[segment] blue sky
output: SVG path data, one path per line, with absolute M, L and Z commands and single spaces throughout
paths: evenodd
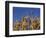
M 32 8 L 20 7 L 13 7 L 13 21 L 18 20 L 20 21 L 21 19 L 21 17 L 29 15 L 30 17 L 32 12 L 33 12 L 33 16 L 40 16 L 40 8 Z

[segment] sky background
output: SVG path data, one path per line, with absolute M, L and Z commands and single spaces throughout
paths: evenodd
M 20 7 L 13 7 L 13 19 L 14 23 L 16 20 L 20 21 L 23 16 L 32 16 L 30 15 L 36 16 L 40 16 L 40 8 L 32 8 Z M 32 13 L 32 14 L 31 15 L 31 13 Z

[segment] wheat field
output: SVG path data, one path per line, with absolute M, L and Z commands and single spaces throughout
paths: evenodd
M 28 16 L 24 16 L 24 18 L 23 16 L 21 21 L 15 20 L 17 21 L 13 24 L 14 26 L 13 27 L 13 31 L 25 30 L 39 30 L 40 28 L 40 17 L 35 17 L 33 18 Z

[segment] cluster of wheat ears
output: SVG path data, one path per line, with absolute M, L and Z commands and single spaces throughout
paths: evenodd
M 39 30 L 40 29 L 40 18 L 39 17 L 34 17 L 34 18 L 28 17 L 28 16 L 22 17 L 22 19 L 21 22 L 17 21 L 14 23 L 13 29 L 14 31 L 19 31 L 19 30 Z M 28 18 L 29 18 L 29 19 Z M 27 19 L 28 19 L 28 20 Z

